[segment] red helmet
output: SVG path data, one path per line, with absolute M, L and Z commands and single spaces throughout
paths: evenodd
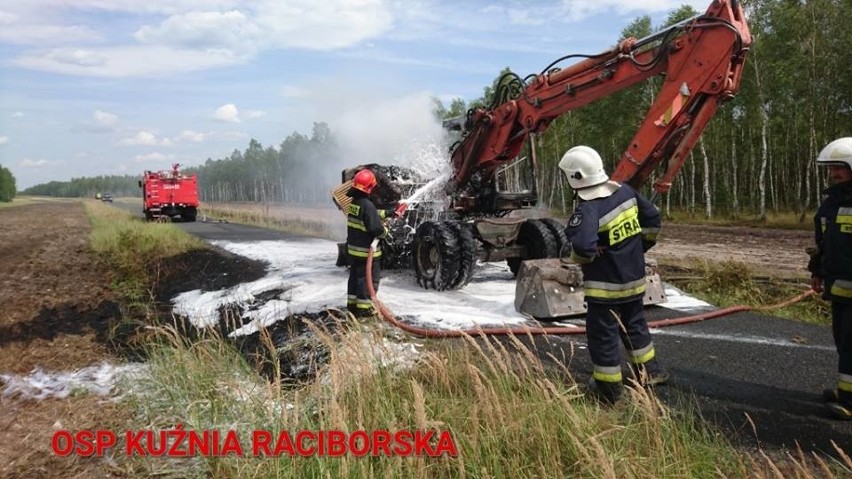
M 356 174 L 353 179 L 353 188 L 354 188 L 367 194 L 370 194 L 377 184 L 377 181 L 373 172 L 368 169 L 363 169 Z

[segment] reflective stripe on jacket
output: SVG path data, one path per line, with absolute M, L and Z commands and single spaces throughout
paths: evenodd
M 586 300 L 602 303 L 615 303 L 629 301 L 642 296 L 645 290 L 645 267 L 644 252 L 655 244 L 660 227 L 660 214 L 655 206 L 628 185 L 622 185 L 612 195 L 581 203 L 569 220 L 566 233 L 572 246 L 571 258 L 582 266 Z
M 348 207 L 347 216 L 347 250 L 350 255 L 356 257 L 367 258 L 371 243 L 376 238 L 384 238 L 387 232 L 382 222 L 382 216 L 383 210 L 380 212 L 366 195 L 356 192 L 352 193 L 353 200 Z M 377 246 L 374 257 L 381 257 L 381 247 Z
M 852 182 L 847 182 L 829 187 L 823 192 L 824 198 L 814 218 L 814 227 L 817 250 L 815 257 L 809 264 L 809 269 L 813 275 L 822 278 L 825 282 L 825 298 L 847 302 L 852 301 Z

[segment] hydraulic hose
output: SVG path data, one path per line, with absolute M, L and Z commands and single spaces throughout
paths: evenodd
M 384 320 L 400 329 L 417 336 L 437 338 L 447 338 L 467 336 L 524 335 L 558 335 L 585 334 L 586 328 L 582 326 L 568 327 L 508 327 L 449 330 L 431 329 L 415 326 L 401 322 L 395 316 L 378 298 L 372 280 L 372 267 L 374 250 L 372 247 L 368 254 L 366 268 L 366 280 L 371 299 L 380 315 Z M 781 303 L 765 306 L 738 305 L 690 316 L 657 320 L 648 322 L 649 328 L 659 328 L 703 321 L 745 311 L 774 309 L 787 306 L 803 300 L 816 292 L 812 289 L 808 289 L 802 293 Z

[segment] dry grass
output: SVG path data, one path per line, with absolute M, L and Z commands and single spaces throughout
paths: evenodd
M 758 308 L 783 302 L 800 294 L 811 286 L 796 280 L 789 281 L 779 278 L 757 276 L 748 264 L 736 261 L 727 261 L 715 262 L 703 260 L 694 260 L 677 265 L 676 271 L 670 266 L 666 267 L 670 270 L 666 275 L 667 281 L 697 297 L 719 307 L 725 307 L 737 305 L 748 305 Z M 769 311 L 772 315 L 814 324 L 830 324 L 830 305 L 817 295 L 813 295 L 800 302 Z
M 408 355 L 409 346 L 389 341 L 381 328 L 358 325 L 335 334 L 315 327 L 315 334 L 332 352 L 330 361 L 313 384 L 289 389 L 260 379 L 253 365 L 245 362 L 229 343 L 211 334 L 191 343 L 170 329 L 161 330 L 170 343 L 151 352 L 152 376 L 130 403 L 138 413 L 135 428 L 169 428 L 178 423 L 191 430 L 231 429 L 239 432 L 248 453 L 244 457 L 196 458 L 169 462 L 170 472 L 152 460 L 138 460 L 136 470 L 186 477 L 602 477 L 692 478 L 697 477 L 843 477 L 852 470 L 852 462 L 844 457 L 841 464 L 805 454 L 772 459 L 764 454 L 746 455 L 733 448 L 723 435 L 704 424 L 695 411 L 685 407 L 676 414 L 644 390 L 631 390 L 630 399 L 608 408 L 586 397 L 565 369 L 550 371 L 520 337 L 504 340 L 469 338 L 453 342 L 441 342 L 429 352 Z M 449 432 L 459 455 L 404 457 L 308 456 L 252 457 L 251 430 L 283 431 L 355 431 L 398 430 Z M 275 357 L 275 346 L 269 341 L 270 356 Z
M 727 212 L 717 212 L 713 218 L 707 220 L 702 211 L 690 212 L 682 210 L 672 210 L 664 219 L 677 223 L 723 226 L 747 226 L 752 227 L 797 230 L 812 230 L 813 226 L 812 219 L 813 211 L 804 214 L 799 212 L 767 212 L 766 217 L 762 218 L 756 212 L 742 212 L 738 214 L 734 214 Z
M 208 216 L 244 224 L 259 226 L 302 235 L 337 240 L 345 239 L 345 218 L 341 212 L 331 206 L 326 208 L 313 206 L 297 207 L 299 206 L 252 203 L 204 203 L 201 207 L 201 216 Z

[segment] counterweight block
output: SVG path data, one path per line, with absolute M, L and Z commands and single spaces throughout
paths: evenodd
M 579 265 L 565 262 L 557 257 L 523 261 L 517 277 L 515 299 L 515 309 L 519 312 L 543 320 L 555 319 L 586 314 L 587 308 L 584 299 L 583 276 Z M 646 260 L 646 289 L 643 301 L 645 306 L 666 302 L 665 290 L 657 270 L 657 263 L 653 260 Z

